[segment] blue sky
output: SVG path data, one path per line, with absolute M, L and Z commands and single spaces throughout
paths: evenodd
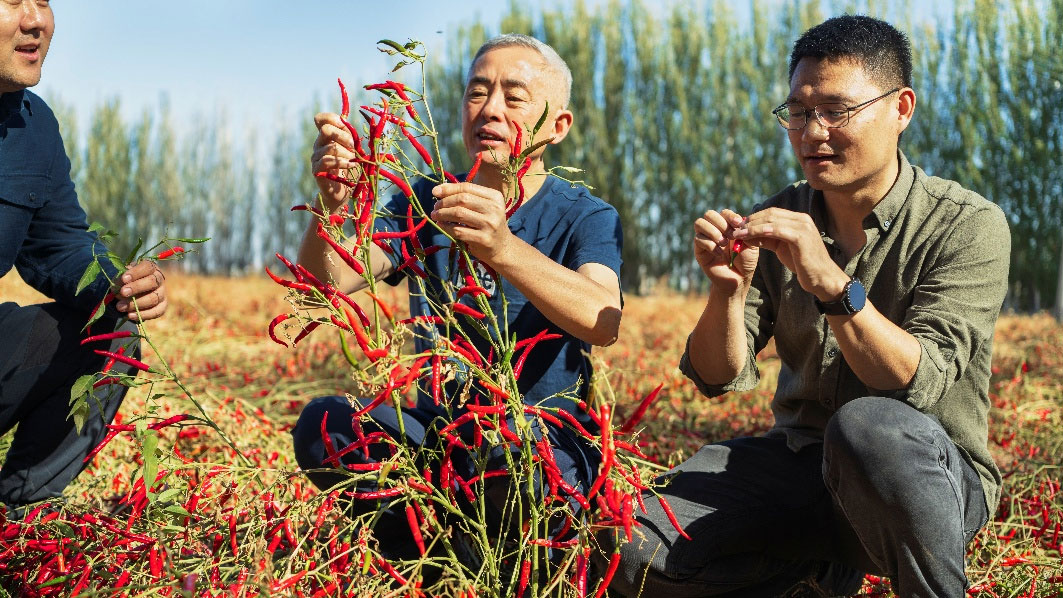
M 335 79 L 341 76 L 348 85 L 383 80 L 394 61 L 376 51 L 375 42 L 383 37 L 403 41 L 415 37 L 438 51 L 449 32 L 462 22 L 497 23 L 507 3 L 412 0 L 359 1 L 195 0 L 135 2 L 131 0 L 53 1 L 57 29 L 45 63 L 42 81 L 36 91 L 76 107 L 82 128 L 92 108 L 110 98 L 119 97 L 128 118 L 158 107 L 165 94 L 177 120 L 216 114 L 222 109 L 233 120 L 267 123 L 287 107 L 289 115 L 307 108 L 316 96 L 329 100 L 338 97 Z
M 479 20 L 490 25 L 498 23 L 509 4 L 504 0 L 461 1 L 457 0 L 298 0 L 147 0 L 57 0 L 52 3 L 57 29 L 37 91 L 49 99 L 60 99 L 77 110 L 80 128 L 84 130 L 92 109 L 110 98 L 120 98 L 127 119 L 158 108 L 166 96 L 179 131 L 181 121 L 224 114 L 228 122 L 240 126 L 267 127 L 278 118 L 308 118 L 314 98 L 337 103 L 336 77 L 352 85 L 383 80 L 394 61 L 374 49 L 378 38 L 419 39 L 438 53 L 451 31 L 461 24 Z M 535 14 L 575 0 L 519 0 Z M 664 8 L 685 0 L 647 0 L 647 6 Z M 749 2 L 733 3 L 739 13 L 748 12 Z M 592 7 L 603 0 L 583 0 Z M 916 8 L 925 17 L 931 8 Z M 951 2 L 934 3 L 939 10 Z

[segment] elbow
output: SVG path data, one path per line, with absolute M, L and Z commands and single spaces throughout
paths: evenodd
M 622 316 L 622 310 L 617 306 L 608 306 L 598 311 L 595 323 L 584 340 L 590 344 L 596 346 L 607 346 L 611 345 L 617 341 L 619 337 L 620 327 Z

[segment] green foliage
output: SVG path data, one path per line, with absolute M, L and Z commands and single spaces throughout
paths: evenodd
M 625 231 L 623 282 L 628 293 L 642 292 L 660 279 L 677 289 L 696 289 L 706 284 L 689 250 L 691 222 L 705 210 L 726 207 L 744 211 L 802 175 L 782 132 L 769 113 L 787 95 L 787 55 L 798 34 L 830 15 L 850 11 L 882 16 L 908 32 L 913 42 L 917 112 L 901 143 L 908 157 L 930 174 L 950 178 L 998 203 L 1010 217 L 1013 244 L 1009 307 L 1026 311 L 1063 306 L 1060 265 L 1063 255 L 1063 77 L 1063 1 L 959 0 L 948 17 L 929 22 L 908 2 L 754 2 L 740 11 L 727 2 L 675 3 L 664 9 L 645 0 L 615 0 L 589 5 L 579 0 L 559 8 L 531 8 L 514 0 L 499 24 L 470 21 L 452 31 L 427 73 L 426 90 L 432 98 L 442 160 L 455 168 L 469 165 L 460 136 L 460 105 L 470 59 L 482 42 L 500 32 L 527 32 L 553 45 L 571 66 L 574 82 L 570 106 L 576 121 L 568 139 L 546 153 L 549 162 L 581 167 L 594 192 L 617 208 Z M 164 228 L 175 234 L 220 239 L 185 266 L 206 273 L 236 273 L 259 267 L 266 247 L 293 254 L 303 233 L 303 222 L 286 217 L 289 206 L 306 203 L 316 195 L 316 185 L 307 166 L 315 133 L 310 116 L 318 109 L 337 110 L 335 99 L 278 118 L 268 132 L 268 158 L 254 160 L 255 136 L 235 141 L 223 118 L 200 120 L 177 139 L 165 108 L 130 124 L 122 120 L 117 99 L 96 109 L 84 150 L 70 152 L 81 198 L 91 219 L 107 223 L 130 248 L 138 237 L 159 238 Z M 72 126 L 64 126 L 69 148 L 78 148 Z

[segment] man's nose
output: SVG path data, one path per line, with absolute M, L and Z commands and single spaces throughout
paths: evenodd
M 802 132 L 803 139 L 809 140 L 822 141 L 829 138 L 829 129 L 819 121 L 817 117 L 813 116 L 808 118 L 805 126 Z
M 492 91 L 488 96 L 484 104 L 482 112 L 485 119 L 491 121 L 498 121 L 505 120 L 504 114 L 505 103 L 504 96 L 504 92 L 500 91 Z
M 22 10 L 22 17 L 20 21 L 20 26 L 21 30 L 26 32 L 38 30 L 43 28 L 45 23 L 45 19 L 43 11 L 35 0 L 23 0 L 21 4 Z

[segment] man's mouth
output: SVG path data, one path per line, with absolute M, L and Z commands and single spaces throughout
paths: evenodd
M 39 44 L 24 44 L 15 47 L 15 51 L 27 58 L 34 59 L 39 55 Z
M 504 137 L 493 132 L 487 129 L 480 129 L 477 133 L 477 139 L 488 144 L 499 143 L 505 141 Z
M 835 154 L 815 153 L 813 154 L 809 154 L 804 157 L 806 163 L 817 165 L 831 163 L 836 163 L 839 157 Z

